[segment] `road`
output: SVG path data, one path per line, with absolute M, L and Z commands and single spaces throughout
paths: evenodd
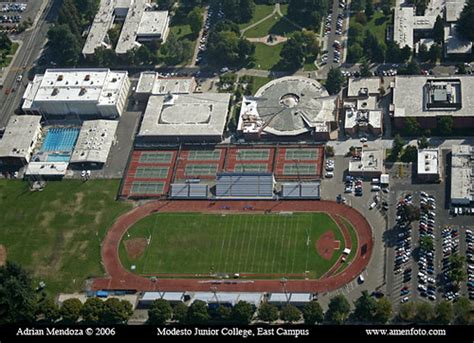
M 21 99 L 28 82 L 28 72 L 34 64 L 36 60 L 41 53 L 47 38 L 47 32 L 61 2 L 60 0 L 45 0 L 46 4 L 34 27 L 30 30 L 26 31 L 14 39 L 22 40 L 23 43 L 15 59 L 12 63 L 9 74 L 5 78 L 3 89 L 16 89 L 7 94 L 3 91 L 0 95 L 0 101 L 1 105 L 0 116 L 0 126 L 4 127 L 11 116 L 19 106 Z M 19 75 L 23 76 L 21 82 L 16 82 Z

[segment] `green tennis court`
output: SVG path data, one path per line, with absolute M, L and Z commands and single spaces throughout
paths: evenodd
M 139 162 L 142 163 L 167 163 L 171 162 L 173 156 L 173 152 L 163 152 L 157 151 L 159 152 L 144 152 L 140 155 Z
M 185 175 L 191 176 L 196 175 L 212 175 L 217 173 L 218 165 L 216 164 L 187 164 L 185 168 Z
M 253 150 L 247 149 L 241 149 L 243 150 L 238 150 L 237 155 L 237 160 L 268 160 L 269 158 L 270 153 L 268 149 L 257 149 Z
M 317 152 L 316 150 L 304 149 L 287 149 L 285 153 L 285 159 L 288 160 L 315 160 L 317 157 Z
M 212 160 L 219 160 L 221 156 L 221 150 L 214 150 L 210 151 L 206 150 L 201 151 L 197 150 L 191 150 L 193 151 L 189 151 L 188 160 L 193 160 L 198 161 L 203 160 L 201 161 Z
M 163 194 L 164 187 L 165 183 L 163 182 L 152 182 L 140 181 L 136 181 L 132 183 L 130 194 L 134 195 L 145 194 Z
M 283 174 L 286 175 L 315 175 L 316 173 L 316 165 L 312 164 L 285 164 L 283 170 Z
M 267 172 L 268 170 L 267 164 L 236 164 L 234 168 L 234 172 Z
M 164 167 L 158 166 L 148 167 L 138 166 L 135 174 L 135 178 L 164 178 L 168 177 L 169 167 Z

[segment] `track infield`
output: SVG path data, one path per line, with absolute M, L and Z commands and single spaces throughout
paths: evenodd
M 272 274 L 279 275 L 283 274 L 316 279 L 325 274 L 339 258 L 345 247 L 342 233 L 335 221 L 326 213 L 257 214 L 156 213 L 144 218 L 130 228 L 120 244 L 120 256 L 123 266 L 130 270 L 131 265 L 136 265 L 136 273 L 148 275 L 179 274 L 199 275 L 220 274 L 243 274 L 256 276 L 263 275 L 268 276 Z M 315 246 L 322 235 L 329 232 L 335 240 L 341 242 L 335 250 L 332 241 L 330 257 L 320 255 Z M 126 243 L 139 238 L 150 242 L 143 255 L 137 258 L 133 258 L 127 254 Z

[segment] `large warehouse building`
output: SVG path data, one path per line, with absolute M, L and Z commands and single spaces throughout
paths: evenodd
M 124 109 L 130 87 L 130 83 L 127 71 L 113 71 L 101 68 L 91 69 L 47 69 L 45 74 L 36 74 L 33 81 L 29 83 L 23 96 L 22 110 L 29 114 L 40 114 L 46 116 L 66 116 L 70 115 L 106 118 L 115 118 L 120 116 Z
M 136 146 L 152 146 L 159 143 L 175 143 L 196 142 L 201 143 L 205 142 L 218 143 L 222 141 L 226 124 L 231 95 L 226 93 L 200 93 L 198 94 L 170 94 L 162 96 L 150 96 L 136 141 Z
M 451 205 L 463 205 L 467 206 L 474 202 L 474 147 L 467 145 L 455 145 L 452 147 L 451 170 L 451 192 L 450 197 L 451 201 Z
M 337 96 L 330 96 L 324 87 L 316 81 L 308 78 L 291 76 L 273 80 L 259 89 L 254 97 L 244 97 L 242 103 L 237 130 L 245 139 L 254 140 L 258 139 L 283 140 L 296 140 L 307 138 L 314 140 L 328 140 L 338 137 L 333 134 L 337 128 Z
M 471 95 L 474 88 L 474 77 L 458 75 L 454 77 L 412 76 L 396 76 L 393 91 L 393 102 L 391 106 L 391 114 L 393 117 L 396 128 L 401 129 L 405 127 L 407 118 L 414 118 L 423 129 L 433 129 L 437 128 L 439 118 L 444 117 L 451 117 L 453 120 L 453 128 L 470 128 L 474 127 L 474 99 Z

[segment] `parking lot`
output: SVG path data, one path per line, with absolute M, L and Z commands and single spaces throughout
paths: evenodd
M 0 2 L 0 29 L 5 30 L 11 32 L 15 32 L 17 29 L 19 24 L 25 21 L 33 22 L 41 6 L 42 1 L 24 0 L 20 2 Z

